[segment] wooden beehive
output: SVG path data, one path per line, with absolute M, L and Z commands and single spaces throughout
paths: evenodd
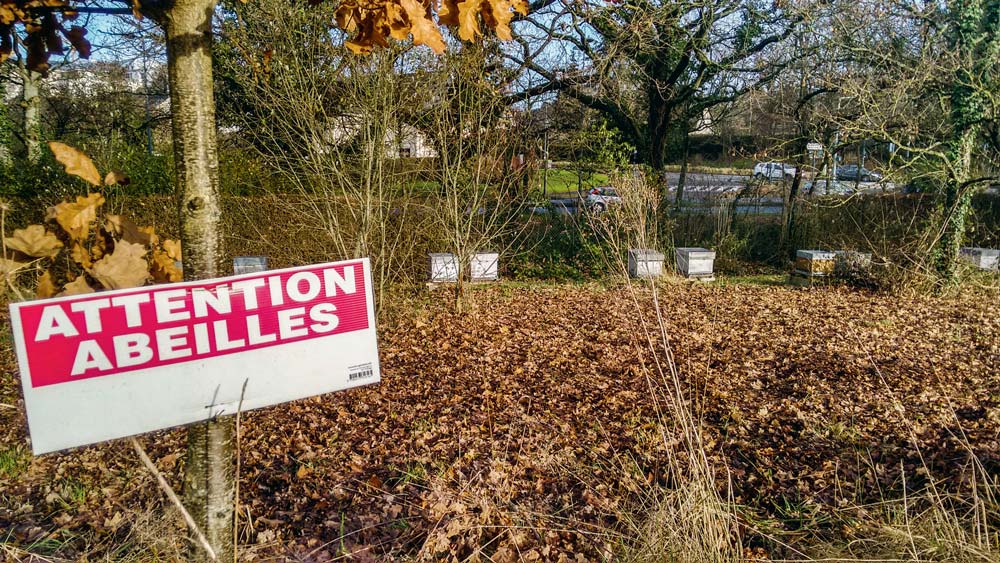
M 458 263 L 454 254 L 450 253 L 431 253 L 429 256 L 429 278 L 431 283 L 454 282 L 458 282 Z
M 675 249 L 675 268 L 677 273 L 687 278 L 708 281 L 714 279 L 714 260 L 716 256 L 715 252 L 708 249 L 697 247 L 681 247 Z
M 470 257 L 469 264 L 470 279 L 473 281 L 496 281 L 498 278 L 498 264 L 499 254 L 495 252 L 477 252 Z
M 795 273 L 802 276 L 811 277 L 825 277 L 830 275 L 834 272 L 835 266 L 835 252 L 816 250 L 798 250 L 796 254 L 795 269 Z
M 983 248 L 963 247 L 961 250 L 961 256 L 982 270 L 993 271 L 997 270 L 1000 265 L 1000 250 Z
M 635 278 L 652 278 L 659 277 L 663 272 L 663 268 L 664 254 L 652 249 L 630 249 L 628 252 L 628 269 L 630 277 Z

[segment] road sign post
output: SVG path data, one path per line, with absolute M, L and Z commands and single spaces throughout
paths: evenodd
M 809 191 L 810 195 L 813 193 L 817 179 L 816 162 L 818 159 L 822 157 L 823 151 L 823 144 L 816 142 L 807 142 L 806 149 L 810 158 L 810 164 L 813 171 L 813 176 L 810 190 Z

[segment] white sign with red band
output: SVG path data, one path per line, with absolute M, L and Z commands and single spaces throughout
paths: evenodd
M 236 413 L 242 395 L 242 409 L 247 410 L 380 381 L 370 267 L 367 258 L 208 280 L 113 291 L 11 304 L 11 320 L 23 387 L 33 452 L 40 454 Z

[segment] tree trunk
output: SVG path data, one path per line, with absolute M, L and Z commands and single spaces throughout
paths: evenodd
M 40 91 L 42 75 L 37 72 L 21 68 L 21 75 L 23 84 L 22 95 L 22 101 L 24 109 L 24 139 L 27 159 L 32 164 L 37 164 L 41 155 L 41 96 Z
M 649 159 L 650 165 L 654 172 L 662 172 L 665 166 L 665 160 L 664 156 L 666 143 L 666 135 L 661 132 L 652 132 L 650 136 L 650 146 Z
M 806 150 L 807 139 L 803 137 L 800 142 L 798 148 L 798 157 L 796 163 L 796 170 L 789 191 L 788 197 L 786 201 L 785 223 L 783 226 L 780 245 L 787 257 L 794 258 L 795 254 L 795 250 L 792 239 L 794 234 L 796 214 L 796 205 L 801 185 L 802 173 L 804 167 Z
M 954 282 L 960 250 L 965 235 L 967 218 L 970 210 L 973 191 L 963 184 L 971 177 L 971 159 L 975 141 L 978 135 L 978 126 L 969 126 L 958 133 L 950 153 L 952 168 L 945 190 L 944 212 L 945 216 L 942 236 L 938 243 L 935 268 L 944 282 Z
M 217 228 L 220 215 L 218 200 L 218 170 L 211 53 L 211 19 L 216 4 L 215 0 L 176 0 L 163 16 L 166 32 L 177 193 L 181 220 L 184 276 L 187 281 L 218 276 L 221 254 Z M 235 424 L 231 416 L 189 426 L 184 496 L 187 507 L 221 561 L 231 561 L 233 557 L 233 505 L 234 483 L 232 438 Z M 208 561 L 208 555 L 193 542 L 188 561 Z
M 830 190 L 830 184 L 833 179 L 832 165 L 833 163 L 833 147 L 830 142 L 831 135 L 828 134 L 824 136 L 823 171 L 823 175 L 825 179 L 824 186 L 824 194 L 829 196 Z M 818 178 L 814 178 L 813 183 L 814 188 L 818 180 Z
M 689 161 L 690 137 L 689 132 L 685 130 L 684 133 L 682 159 L 677 185 L 675 199 L 675 208 L 680 209 L 682 203 L 685 184 Z
M 0 105 L 0 167 L 9 167 L 13 165 L 12 152 L 11 153 L 12 130 L 8 112 L 8 107 L 5 105 Z M 0 92 L 4 91 L 0 88 Z
M 665 216 L 669 211 L 670 204 L 669 193 L 669 185 L 664 174 L 665 162 L 664 162 L 668 131 L 665 122 L 665 110 L 660 103 L 655 103 L 657 99 L 651 98 L 648 119 L 647 137 L 649 154 L 648 159 L 653 175 L 659 187 L 659 197 L 658 210 L 659 214 Z
M 974 190 L 966 184 L 973 176 L 972 159 L 984 122 L 988 117 L 984 95 L 990 89 L 988 80 L 990 65 L 995 64 L 988 47 L 995 44 L 998 27 L 994 13 L 988 12 L 984 0 L 949 3 L 950 40 L 959 58 L 959 64 L 952 78 L 950 103 L 952 138 L 947 156 L 949 171 L 944 203 L 945 221 L 943 232 L 934 256 L 936 270 L 945 283 L 954 283 L 961 245 L 965 237 L 966 223 Z
M 662 172 L 664 166 L 665 150 L 669 132 L 667 124 L 667 109 L 658 97 L 654 87 L 649 95 L 649 106 L 647 120 L 646 139 L 648 150 L 648 161 L 654 172 Z

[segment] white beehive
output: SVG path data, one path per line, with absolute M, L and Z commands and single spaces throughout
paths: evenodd
M 1000 265 L 1000 250 L 983 248 L 963 247 L 961 250 L 961 256 L 972 263 L 978 268 L 982 270 L 997 270 Z
M 834 272 L 835 264 L 835 253 L 830 251 L 812 250 L 798 250 L 796 253 L 795 270 L 795 274 L 808 277 L 823 277 L 828 276 Z
M 458 263 L 454 254 L 450 253 L 431 253 L 429 256 L 429 273 L 430 281 L 434 283 L 447 282 L 458 282 Z
M 495 252 L 477 252 L 470 257 L 469 264 L 470 277 L 472 281 L 496 281 L 498 278 L 498 264 L 499 254 Z
M 708 249 L 697 247 L 681 247 L 675 249 L 675 268 L 677 273 L 687 278 L 698 279 L 709 281 L 714 279 L 714 260 L 716 256 L 715 252 Z
M 635 278 L 652 278 L 659 277 L 663 272 L 663 268 L 664 254 L 654 250 L 648 249 L 630 249 L 628 252 L 628 269 L 630 277 Z
M 268 270 L 268 260 L 266 256 L 238 256 L 233 259 L 233 271 L 234 275 L 262 272 Z

